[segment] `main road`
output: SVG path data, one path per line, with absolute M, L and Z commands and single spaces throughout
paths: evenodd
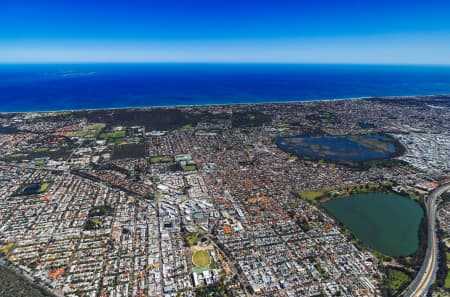
M 420 270 L 416 277 L 410 285 L 406 294 L 409 297 L 422 297 L 426 296 L 436 277 L 436 273 L 438 268 L 438 245 L 436 221 L 436 214 L 437 204 L 436 200 L 446 191 L 450 189 L 450 184 L 446 184 L 441 186 L 430 193 L 425 204 L 427 217 L 428 217 L 428 239 L 426 255 Z

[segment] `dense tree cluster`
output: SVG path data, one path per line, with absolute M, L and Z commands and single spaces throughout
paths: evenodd
M 52 295 L 31 282 L 26 281 L 24 277 L 19 275 L 12 271 L 0 266 L 0 296 L 30 297 L 52 297 Z

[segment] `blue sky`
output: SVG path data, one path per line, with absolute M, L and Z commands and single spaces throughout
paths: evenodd
M 265 1 L 243 0 L 239 1 L 167 0 L 156 1 L 150 0 L 106 1 L 68 0 L 1 0 L 0 5 L 0 62 L 8 63 L 21 62 L 260 62 L 299 63 L 371 63 L 416 64 L 450 64 L 450 2 L 441 0 L 415 1 L 352 1 L 348 0 L 332 1 L 319 0 L 311 1 Z

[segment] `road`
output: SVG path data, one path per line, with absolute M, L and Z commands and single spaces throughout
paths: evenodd
M 407 297 L 422 297 L 426 296 L 436 277 L 436 273 L 438 268 L 438 245 L 436 221 L 436 212 L 437 204 L 436 200 L 440 197 L 441 194 L 450 189 L 450 184 L 446 184 L 434 190 L 428 197 L 425 205 L 428 219 L 428 245 L 425 258 L 421 268 L 416 277 L 410 285 L 406 294 Z
M 221 252 L 221 253 L 225 258 L 233 272 L 238 278 L 243 290 L 244 290 L 246 296 L 251 296 L 251 295 L 247 288 L 250 287 L 250 286 L 246 278 L 243 274 L 239 272 L 237 268 L 237 264 L 235 264 L 235 261 L 231 261 L 231 260 L 222 248 L 216 244 L 215 239 L 212 235 L 207 235 L 207 237 L 215 248 L 219 251 Z

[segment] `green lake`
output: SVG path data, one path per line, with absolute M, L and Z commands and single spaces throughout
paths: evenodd
M 421 220 L 424 215 L 422 208 L 417 202 L 395 194 L 375 193 L 369 193 L 367 194 L 358 194 L 340 198 L 335 198 L 330 201 L 323 204 L 326 210 L 342 223 L 360 240 L 369 247 L 386 255 L 393 256 L 406 256 L 414 253 L 417 249 L 419 244 L 418 231 Z

